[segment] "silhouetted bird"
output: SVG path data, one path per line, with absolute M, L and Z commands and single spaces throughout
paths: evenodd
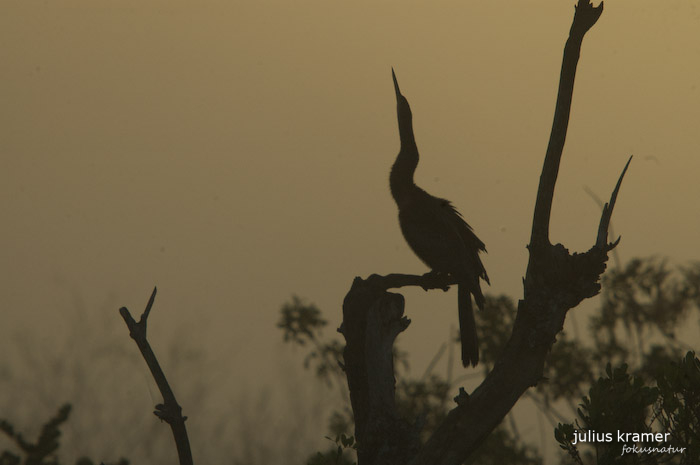
M 397 99 L 397 111 L 400 139 L 400 151 L 391 170 L 390 179 L 390 187 L 392 195 L 398 205 L 400 227 L 407 243 L 419 258 L 435 272 L 446 273 L 456 278 L 458 285 L 458 304 L 463 366 L 476 366 L 479 359 L 478 344 L 471 298 L 472 294 L 478 307 L 483 310 L 484 297 L 480 288 L 479 277 L 489 283 L 489 279 L 479 256 L 480 251 L 486 251 L 484 243 L 473 233 L 472 229 L 448 200 L 435 197 L 426 192 L 414 183 L 414 173 L 418 164 L 419 156 L 412 125 L 412 113 L 407 100 L 401 93 L 392 67 L 392 73 Z

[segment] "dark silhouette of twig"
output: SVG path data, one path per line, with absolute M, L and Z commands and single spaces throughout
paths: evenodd
M 138 322 L 135 321 L 126 307 L 120 308 L 119 312 L 129 329 L 131 338 L 135 341 L 154 378 L 164 400 L 163 404 L 156 405 L 154 413 L 157 417 L 169 424 L 173 433 L 178 453 L 180 465 L 192 465 L 193 461 L 185 424 L 186 417 L 182 416 L 182 409 L 177 402 L 173 392 L 147 340 L 147 320 L 155 299 L 157 289 L 155 286 L 143 313 Z
M 594 191 L 587 186 L 583 186 L 584 191 L 591 197 L 601 210 L 604 208 L 605 204 L 597 195 Z M 617 247 L 612 250 L 613 259 L 615 264 L 615 267 L 619 269 L 621 267 L 621 263 Z M 611 236 L 615 237 L 614 229 L 611 221 L 608 228 Z

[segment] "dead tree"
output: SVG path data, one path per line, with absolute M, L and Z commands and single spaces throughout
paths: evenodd
M 421 276 L 393 274 L 386 276 L 371 275 L 367 280 L 356 278 L 344 300 L 342 333 L 346 340 L 344 362 L 354 416 L 359 465 L 460 465 L 501 421 L 527 389 L 541 381 L 546 357 L 562 328 L 567 312 L 582 301 L 601 292 L 599 280 L 606 267 L 608 253 L 620 242 L 607 243 L 608 227 L 618 191 L 629 161 L 622 172 L 608 204 L 604 207 L 594 245 L 584 254 L 572 254 L 561 244 L 552 245 L 549 239 L 549 225 L 554 190 L 567 130 L 571 106 L 575 74 L 584 35 L 598 21 L 604 4 L 594 7 L 589 0 L 579 0 L 565 47 L 553 124 L 539 185 L 529 246 L 529 261 L 524 282 L 524 297 L 519 301 L 517 317 L 505 350 L 483 382 L 469 395 L 462 389 L 454 407 L 424 445 L 420 443 L 418 428 L 397 416 L 395 405 L 395 385 L 392 350 L 396 336 L 406 329 L 410 322 L 403 314 L 404 296 L 386 291 L 391 288 L 413 285 L 428 289 L 445 288 L 455 282 L 450 277 L 430 275 Z

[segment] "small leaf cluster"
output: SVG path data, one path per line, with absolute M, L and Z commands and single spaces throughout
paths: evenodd
M 327 325 L 327 321 L 321 317 L 321 312 L 316 305 L 309 303 L 295 295 L 283 305 L 280 311 L 280 318 L 277 324 L 278 328 L 282 329 L 284 341 L 304 347 L 308 345 L 312 347 L 304 359 L 304 367 L 308 368 L 313 365 L 318 378 L 324 380 L 330 387 L 332 377 L 342 375 L 342 371 L 338 363 L 342 358 L 343 345 L 337 340 L 322 340 L 322 329 Z
M 35 442 L 25 439 L 24 435 L 16 431 L 9 421 L 0 418 L 0 431 L 10 438 L 20 451 L 21 455 L 5 450 L 0 455 L 0 465 L 61 465 L 57 453 L 60 446 L 61 425 L 68 420 L 71 409 L 71 404 L 66 404 L 59 408 L 58 412 L 43 425 L 39 436 Z M 93 465 L 93 461 L 84 457 L 77 460 L 76 465 Z M 117 465 L 127 465 L 130 463 L 125 459 L 121 459 Z
M 357 444 L 354 436 L 349 436 L 345 434 L 339 434 L 333 439 L 327 437 L 325 438 L 335 443 L 335 447 L 324 453 L 319 452 L 308 459 L 306 465 L 358 465 L 348 457 L 347 450 L 357 451 Z
M 657 386 L 648 386 L 642 378 L 629 375 L 626 363 L 613 369 L 609 364 L 606 368 L 606 375 L 593 384 L 577 412 L 578 416 L 574 424 L 559 424 L 555 431 L 555 438 L 562 449 L 566 450 L 576 463 L 583 464 L 579 449 L 573 442 L 574 431 L 586 432 L 613 433 L 613 442 L 594 442 L 596 462 L 600 464 L 634 464 L 667 462 L 687 465 L 700 463 L 700 362 L 693 352 L 689 352 L 680 361 L 669 364 L 657 380 Z M 670 454 L 658 452 L 637 454 L 631 453 L 621 454 L 622 445 L 615 440 L 617 431 L 628 433 L 642 433 L 657 432 L 670 433 L 670 441 L 662 446 L 671 446 L 679 451 Z
M 671 433 L 671 442 L 678 447 L 686 447 L 681 463 L 700 463 L 700 362 L 693 352 L 688 352 L 680 362 L 674 362 L 666 366 L 657 383 L 659 399 L 655 407 L 655 417 L 663 430 Z

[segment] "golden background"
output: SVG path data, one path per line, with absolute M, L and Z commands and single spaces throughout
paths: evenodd
M 116 309 L 123 305 L 140 314 L 154 285 L 159 287 L 148 335 L 188 416 L 195 459 L 241 455 L 244 429 L 273 449 L 287 430 L 299 436 L 299 450 L 284 452 L 299 462 L 313 447 L 325 448 L 325 413 L 318 413 L 300 429 L 300 415 L 310 415 L 315 399 L 333 397 L 301 369 L 302 350 L 289 351 L 275 326 L 280 305 L 295 293 L 318 304 L 329 321 L 329 338 L 340 321 L 340 304 L 354 277 L 378 273 L 427 271 L 403 241 L 388 186 L 388 172 L 399 149 L 391 65 L 413 110 L 415 134 L 422 155 L 415 181 L 432 194 L 452 200 L 488 247 L 484 261 L 493 285 L 484 291 L 521 297 L 535 194 L 552 118 L 563 48 L 574 12 L 573 1 L 486 2 L 340 1 L 24 1 L 4 1 L 0 18 L 0 200 L 2 259 L 0 281 L 1 416 L 28 428 L 66 401 L 75 402 L 65 453 L 112 460 L 120 455 L 148 461 L 148 435 L 158 436 L 164 445 L 155 455 L 164 462 L 175 458 L 168 429 L 151 418 L 151 408 L 160 399 Z M 613 220 L 620 260 L 656 254 L 678 263 L 699 259 L 700 139 L 700 11 L 693 1 L 607 1 L 603 15 L 584 40 L 569 129 L 552 215 L 552 238 L 579 252 L 593 245 L 600 209 L 586 189 L 606 200 L 629 154 L 635 156 L 622 188 Z M 456 290 L 446 293 L 404 289 L 411 326 L 398 341 L 411 354 L 413 372 L 419 375 L 456 324 Z M 104 411 L 133 411 L 129 434 L 114 428 Z M 543 432 L 524 431 L 524 439 L 555 447 L 548 423 Z M 228 450 L 209 451 L 214 429 L 231 441 Z M 238 425 L 246 414 L 251 425 Z

